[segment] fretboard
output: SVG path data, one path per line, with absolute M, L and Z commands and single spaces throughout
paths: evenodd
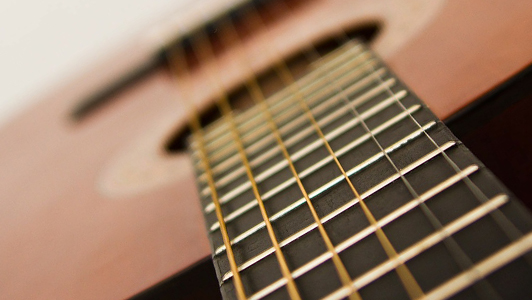
M 226 116 L 193 134 L 190 146 L 216 270 L 224 299 L 237 298 L 237 287 L 241 286 L 246 297 L 252 299 L 293 297 L 295 293 L 305 299 L 385 299 L 442 298 L 519 299 L 532 297 L 532 220 L 529 213 L 399 79 L 366 46 L 350 41 L 314 64 L 306 75 L 251 109 Z M 232 271 L 231 260 L 238 267 Z

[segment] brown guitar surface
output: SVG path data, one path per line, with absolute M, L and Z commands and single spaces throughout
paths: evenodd
M 182 99 L 166 69 L 162 66 L 78 123 L 70 116 L 79 101 L 101 84 L 110 80 L 124 67 L 135 63 L 147 55 L 146 50 L 128 48 L 50 94 L 20 117 L 0 129 L 0 234 L 2 242 L 0 249 L 0 293 L 7 299 L 100 299 L 123 298 L 133 295 L 210 255 L 191 165 L 186 153 L 168 154 L 163 147 L 174 132 L 185 125 L 190 101 L 200 108 L 208 107 L 215 92 L 198 71 L 187 84 L 194 87 L 197 97 L 193 99 Z M 373 46 L 392 68 L 443 120 L 532 63 L 532 1 L 451 1 L 440 4 L 424 4 L 420 1 L 407 1 L 412 9 L 401 9 L 397 1 L 336 1 L 314 0 L 282 18 L 271 27 L 278 40 L 268 41 L 263 31 L 246 40 L 245 49 L 258 58 L 252 67 L 255 71 L 266 69 L 273 59 L 258 54 L 265 43 L 272 42 L 286 55 L 297 52 L 305 42 L 323 40 L 339 27 L 350 28 L 373 21 L 382 23 L 382 29 Z M 227 71 L 224 84 L 228 88 L 238 85 L 248 75 L 238 65 L 237 52 L 225 52 L 218 60 L 223 69 Z M 402 23 L 408 14 L 414 13 L 412 20 Z

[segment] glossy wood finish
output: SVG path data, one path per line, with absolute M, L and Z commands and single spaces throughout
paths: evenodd
M 195 90 L 196 99 L 181 99 L 172 80 L 162 67 L 77 124 L 69 116 L 80 100 L 102 83 L 112 79 L 124 66 L 133 65 L 147 56 L 146 49 L 128 48 L 44 98 L 40 103 L 0 130 L 0 233 L 2 240 L 0 250 L 0 292 L 7 298 L 123 298 L 138 292 L 208 256 L 210 252 L 200 211 L 191 166 L 186 154 L 167 155 L 162 147 L 169 136 L 186 122 L 187 103 L 191 100 L 201 108 L 210 104 L 213 91 L 198 72 L 188 84 Z M 532 46 L 529 29 L 532 25 L 532 3 L 528 1 L 484 1 L 452 2 L 426 9 L 425 19 L 412 18 L 412 26 L 402 40 L 393 40 L 405 27 L 394 13 L 401 12 L 403 3 L 392 1 L 311 1 L 272 26 L 274 42 L 261 31 L 245 42 L 251 56 L 256 57 L 254 70 L 267 68 L 271 59 L 259 54 L 267 42 L 278 46 L 285 55 L 296 52 L 304 41 L 323 39 L 341 26 L 348 27 L 380 19 L 384 24 L 382 35 L 375 43 L 376 50 L 382 54 L 394 70 L 443 119 L 531 63 Z M 220 58 L 227 87 L 237 85 L 246 75 L 232 51 Z M 422 1 L 414 1 L 419 9 L 424 10 Z

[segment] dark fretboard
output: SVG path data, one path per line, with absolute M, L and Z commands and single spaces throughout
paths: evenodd
M 292 85 L 270 97 L 265 104 L 224 118 L 194 134 L 190 142 L 191 153 L 196 168 L 201 199 L 213 252 L 213 258 L 223 296 L 228 299 L 236 298 L 236 285 L 241 283 L 248 298 L 289 298 L 288 285 L 292 281 L 299 295 L 306 299 L 334 299 L 353 298 L 394 299 L 463 297 L 468 298 L 511 299 L 532 297 L 532 239 L 530 215 L 476 158 L 451 133 L 412 92 L 408 90 L 370 50 L 355 42 L 348 42 L 313 65 L 311 71 Z M 267 226 L 269 222 L 289 271 L 289 276 L 283 273 Z M 328 246 L 309 205 L 313 206 L 335 251 Z M 227 231 L 222 232 L 214 201 L 219 203 Z M 221 233 L 228 233 L 233 254 L 230 258 Z M 237 283 L 229 262 L 234 257 L 241 280 Z M 257 191 L 268 215 L 266 221 L 261 213 Z M 249 169 L 243 162 L 242 153 L 238 151 L 239 141 L 243 146 Z M 302 98 L 310 110 L 306 112 L 298 103 Z M 294 169 L 306 193 L 306 197 L 296 179 Z M 348 271 L 342 277 L 341 267 Z M 340 260 L 333 260 L 333 251 Z

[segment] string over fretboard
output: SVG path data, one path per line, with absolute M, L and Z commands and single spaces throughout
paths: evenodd
M 233 112 L 191 136 L 189 143 L 209 235 L 213 248 L 213 258 L 224 298 L 235 298 L 234 274 L 230 267 L 224 235 L 229 237 L 232 253 L 247 296 L 252 299 L 289 297 L 287 286 L 292 281 L 302 298 L 342 299 L 353 295 L 362 299 L 403 298 L 408 299 L 421 298 L 440 299 L 457 295 L 476 298 L 496 297 L 507 299 L 532 296 L 532 219 L 526 210 L 431 112 L 383 63 L 372 51 L 356 41 L 347 41 L 344 45 L 313 63 L 305 75 L 263 101 L 259 83 L 250 82 L 250 93 L 255 92 L 257 105 L 244 112 Z M 279 269 L 279 250 L 288 267 L 289 277 Z M 270 223 L 275 237 L 274 246 L 268 227 Z M 220 220 L 215 213 L 218 205 L 223 216 Z

